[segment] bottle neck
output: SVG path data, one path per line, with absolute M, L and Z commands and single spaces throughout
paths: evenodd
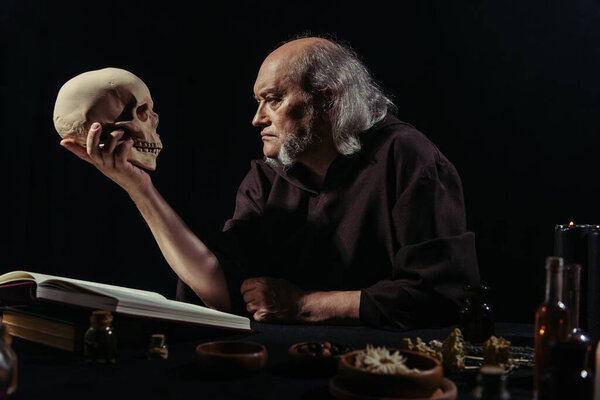
M 545 302 L 552 303 L 563 302 L 563 270 L 561 269 L 548 268 L 546 272 L 546 281 Z

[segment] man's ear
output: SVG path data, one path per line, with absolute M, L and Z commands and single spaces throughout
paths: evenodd
M 328 116 L 334 104 L 333 91 L 328 87 L 321 90 L 317 93 L 316 100 L 316 107 L 320 110 L 320 114 L 324 116 Z
M 333 91 L 328 87 L 322 90 L 321 89 L 320 95 L 322 99 L 322 106 L 324 110 L 328 111 L 332 109 L 334 102 L 333 95 Z

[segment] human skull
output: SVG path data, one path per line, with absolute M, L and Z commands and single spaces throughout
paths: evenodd
M 77 144 L 86 147 L 87 134 L 92 123 L 99 122 L 102 126 L 101 146 L 109 133 L 117 129 L 123 129 L 125 133 L 124 138 L 131 137 L 134 143 L 127 160 L 138 166 L 152 171 L 156 169 L 156 159 L 163 146 L 156 131 L 159 116 L 153 111 L 153 102 L 148 88 L 144 82 L 131 72 L 116 68 L 106 68 L 98 70 L 85 72 L 67 81 L 60 89 L 56 99 L 53 118 L 55 127 L 62 138 L 74 138 Z

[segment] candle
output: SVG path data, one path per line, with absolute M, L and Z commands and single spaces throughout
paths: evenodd
M 572 222 L 567 225 L 556 225 L 554 239 L 554 255 L 563 258 L 566 265 L 578 264 L 582 266 L 580 291 L 579 320 L 581 326 L 595 342 L 600 339 L 600 321 L 598 317 L 600 313 L 600 226 L 588 224 L 576 224 Z
M 561 257 L 563 258 L 566 265 L 573 264 L 579 264 L 583 266 L 587 264 L 587 236 L 589 225 L 574 224 L 572 221 L 569 225 L 556 225 L 555 228 L 555 243 L 554 241 L 555 251 L 554 256 Z
M 590 337 L 596 341 L 600 339 L 600 251 L 600 227 L 595 226 L 589 228 L 588 235 L 588 243 L 587 288 L 587 329 Z

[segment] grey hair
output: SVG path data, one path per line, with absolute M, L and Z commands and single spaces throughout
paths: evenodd
M 370 128 L 385 117 L 388 112 L 394 112 L 396 108 L 392 100 L 386 96 L 376 83 L 366 67 L 350 47 L 336 42 L 328 38 L 327 40 L 320 40 L 308 47 L 296 60 L 289 73 L 288 77 L 299 85 L 305 92 L 310 100 L 314 100 L 319 95 L 329 94 L 325 107 L 328 111 L 332 121 L 333 140 L 338 152 L 344 155 L 351 155 L 360 151 L 361 145 L 359 138 L 360 133 Z

